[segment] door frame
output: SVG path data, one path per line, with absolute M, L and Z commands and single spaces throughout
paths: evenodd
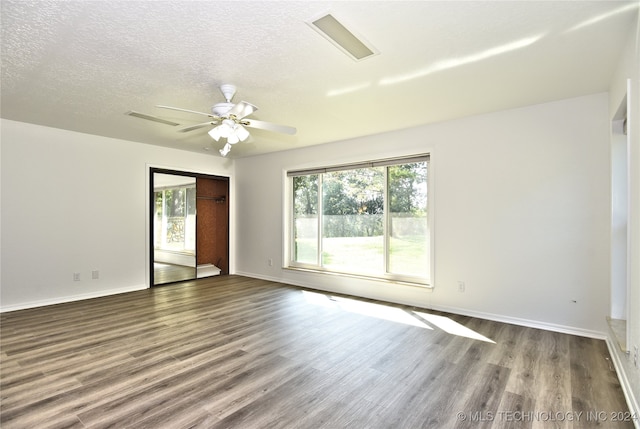
M 149 287 L 163 286 L 171 283 L 164 283 L 160 285 L 155 285 L 154 259 L 155 255 L 154 240 L 154 223 L 155 203 L 154 174 L 158 173 L 197 178 L 201 178 L 228 181 L 228 192 L 231 192 L 230 176 L 216 175 L 214 174 L 172 169 L 165 167 L 160 167 L 148 166 L 148 179 L 147 208 L 148 212 L 147 221 L 147 229 L 148 239 L 147 243 L 148 249 L 148 263 L 147 268 Z M 229 263 L 229 273 L 231 268 L 230 251 L 230 230 L 231 208 L 229 204 L 228 208 L 229 214 L 227 222 L 227 260 Z M 197 249 L 198 233 L 195 238 Z M 196 263 L 196 279 L 197 277 L 197 261 Z M 196 252 L 196 262 L 197 260 L 197 251 Z M 226 200 L 229 201 L 229 195 Z M 197 221 L 197 212 L 196 214 L 196 223 Z

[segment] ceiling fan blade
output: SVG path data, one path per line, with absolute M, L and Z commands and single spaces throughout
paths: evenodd
M 239 120 L 253 113 L 258 110 L 258 107 L 247 102 L 241 101 L 228 111 L 226 115 L 235 115 Z
M 218 117 L 213 115 L 209 113 L 201 112 L 187 109 L 169 106 L 161 105 L 156 105 L 156 107 L 168 109 L 185 112 L 197 114 L 207 116 L 212 118 L 219 119 Z
M 246 119 L 241 122 L 248 127 L 260 129 L 293 135 L 297 132 L 296 128 L 288 126 L 281 125 L 275 124 L 269 122 L 261 121 L 253 119 Z
M 208 126 L 212 125 L 216 125 L 219 123 L 214 121 L 209 121 L 207 122 L 201 123 L 182 128 L 177 130 L 179 132 L 187 132 L 191 131 Z
M 152 115 L 150 115 L 135 111 L 129 111 L 125 113 L 125 114 L 143 119 L 144 119 L 173 126 L 181 125 L 180 124 L 175 122 L 171 121 Z

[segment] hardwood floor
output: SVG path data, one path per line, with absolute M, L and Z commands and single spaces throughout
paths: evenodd
M 154 284 L 158 285 L 195 279 L 197 276 L 196 267 L 190 267 L 186 266 L 162 263 L 154 262 Z
M 613 417 L 628 417 L 628 410 L 604 341 L 401 306 L 390 305 L 308 291 L 278 283 L 235 276 L 221 276 L 108 297 L 1 314 L 1 428 L 360 428 L 633 428 L 632 421 L 612 422 Z

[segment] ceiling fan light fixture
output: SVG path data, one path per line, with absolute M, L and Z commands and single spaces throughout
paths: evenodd
M 226 119 L 224 120 L 223 120 L 221 124 L 214 128 L 214 130 L 217 130 L 216 134 L 220 137 L 227 138 L 233 133 L 233 127 L 229 123 L 230 120 Z M 233 124 L 232 120 L 231 123 Z
M 246 127 L 256 128 L 293 135 L 296 131 L 294 127 L 289 127 L 256 120 L 243 119 L 259 109 L 254 105 L 245 101 L 235 104 L 231 102 L 236 90 L 235 85 L 223 84 L 220 88 L 227 102 L 218 103 L 211 108 L 213 114 L 177 107 L 162 105 L 156 107 L 207 116 L 209 121 L 181 128 L 179 132 L 187 132 L 211 125 L 215 126 L 208 131 L 209 136 L 217 142 L 223 137 L 226 141 L 224 147 L 218 151 L 225 157 L 230 151 L 233 145 L 246 140 L 251 136 Z M 146 119 L 157 120 L 147 115 L 135 114 L 138 112 L 127 112 L 132 116 L 138 116 Z
M 231 119 L 225 118 L 220 125 L 217 126 L 210 130 L 208 134 L 215 140 L 217 141 L 221 138 L 226 138 L 227 142 L 224 147 L 220 152 L 222 156 L 226 156 L 230 152 L 231 146 L 239 142 L 244 141 L 251 135 L 245 127 Z
M 238 143 L 240 140 L 237 135 L 238 134 L 232 133 L 227 138 L 227 142 L 232 145 Z
M 220 154 L 224 157 L 229 153 L 231 149 L 231 145 L 228 143 L 227 142 L 223 148 L 219 150 Z
M 222 136 L 221 132 L 219 128 L 221 128 L 218 126 L 213 128 L 207 133 L 216 141 L 220 141 L 219 140 Z
M 245 141 L 250 135 L 249 131 L 243 126 L 241 124 L 237 124 L 236 129 L 236 134 L 238 137 L 240 141 Z

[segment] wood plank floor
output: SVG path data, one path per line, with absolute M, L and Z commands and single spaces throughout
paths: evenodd
M 176 282 L 197 279 L 197 274 L 196 267 L 190 267 L 186 266 L 162 263 L 154 262 L 154 284 L 159 285 Z
M 604 341 L 401 306 L 307 291 L 278 283 L 237 276 L 220 276 L 108 297 L 1 314 L 0 424 L 2 428 L 365 428 L 633 428 L 632 421 L 612 422 L 613 418 L 629 413 Z

